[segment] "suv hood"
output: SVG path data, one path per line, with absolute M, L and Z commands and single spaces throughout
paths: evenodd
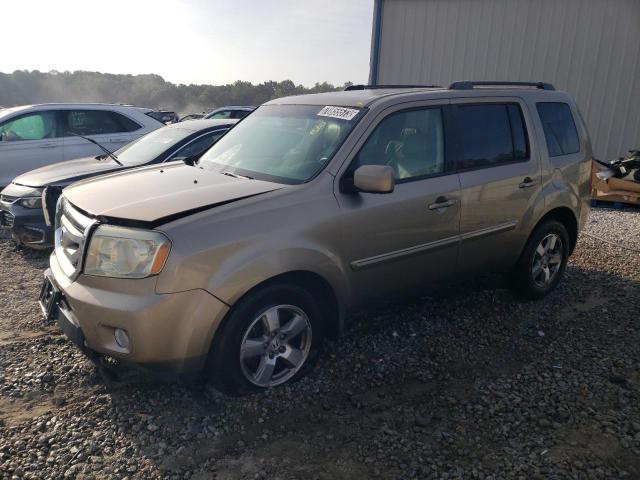
M 42 187 L 50 185 L 67 185 L 75 181 L 99 174 L 103 174 L 129 167 L 123 167 L 116 164 L 113 160 L 109 158 L 99 161 L 94 157 L 88 157 L 79 159 L 61 162 L 49 165 L 30 171 L 19 176 L 14 179 L 13 183 L 26 186 L 35 187 Z
M 172 219 L 245 198 L 283 188 L 282 184 L 233 177 L 186 165 L 180 162 L 126 171 L 98 178 L 86 180 L 72 185 L 64 190 L 64 197 L 75 206 L 92 215 L 155 224 L 163 223 Z

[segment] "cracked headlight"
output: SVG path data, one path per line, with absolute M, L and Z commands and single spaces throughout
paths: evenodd
M 84 267 L 84 273 L 88 275 L 121 278 L 143 278 L 160 273 L 170 252 L 171 243 L 165 235 L 157 231 L 113 226 L 107 225 L 100 225 L 92 235 Z

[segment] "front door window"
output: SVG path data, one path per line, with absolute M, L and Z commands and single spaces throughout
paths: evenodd
M 45 111 L 37 113 L 27 114 L 8 121 L 0 125 L 0 141 L 6 142 L 32 140 L 41 140 L 56 137 L 56 116 L 54 111 Z

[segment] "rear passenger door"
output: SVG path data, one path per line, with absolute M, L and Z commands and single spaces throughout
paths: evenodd
M 538 152 L 534 142 L 529 141 L 529 132 L 535 132 L 526 103 L 517 98 L 500 98 L 491 99 L 468 99 L 451 101 L 456 134 L 456 167 L 461 181 L 460 264 L 464 270 L 502 270 L 514 264 L 529 234 L 531 219 L 536 217 L 536 209 L 543 208 L 544 202 L 541 193 L 541 171 Z
M 64 160 L 86 156 L 99 155 L 104 153 L 96 146 L 84 139 L 73 135 L 82 135 L 93 139 L 112 152 L 117 150 L 137 137 L 133 132 L 141 128 L 139 124 L 127 117 L 117 112 L 103 109 L 60 110 L 60 123 L 63 128 L 64 137 Z

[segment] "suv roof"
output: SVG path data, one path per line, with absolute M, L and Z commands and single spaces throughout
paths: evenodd
M 339 91 L 283 97 L 269 101 L 265 105 L 286 104 L 331 105 L 349 107 L 365 107 L 382 98 L 393 96 L 406 95 L 429 92 L 443 96 L 451 96 L 451 92 L 457 92 L 457 96 L 486 96 L 487 91 L 513 94 L 514 91 L 523 92 L 535 92 L 542 94 L 555 92 L 553 85 L 542 82 L 465 81 L 452 83 L 449 87 L 413 85 L 356 85 L 348 87 L 343 91 Z

